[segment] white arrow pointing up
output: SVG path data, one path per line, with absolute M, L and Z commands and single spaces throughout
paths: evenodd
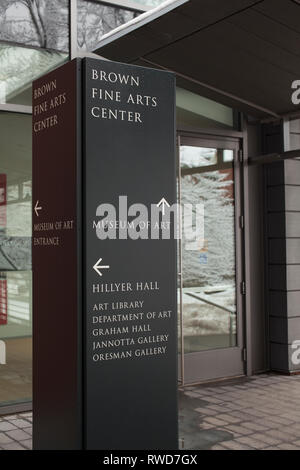
M 36 216 L 39 216 L 39 212 L 42 208 L 43 207 L 39 206 L 39 201 L 38 199 L 35 205 L 34 209 Z
M 111 267 L 107 265 L 102 265 L 102 266 L 100 265 L 102 260 L 102 258 L 99 258 L 99 259 L 95 264 L 93 267 L 93 268 L 97 273 L 100 276 L 102 276 L 101 269 L 108 269 Z
M 170 207 L 170 205 L 166 200 L 165 198 L 162 198 L 157 205 L 157 207 L 160 207 L 162 204 L 162 214 L 165 215 L 165 209 L 166 205 L 168 207 Z

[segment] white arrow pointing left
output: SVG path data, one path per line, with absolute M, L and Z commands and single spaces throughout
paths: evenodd
M 39 201 L 38 199 L 34 208 L 34 209 L 36 216 L 39 216 L 39 212 L 42 208 L 43 207 L 39 206 Z
M 107 265 L 101 265 L 102 258 L 98 258 L 100 259 L 97 261 L 93 267 L 93 268 L 97 273 L 99 276 L 103 276 L 102 275 L 101 269 L 108 269 L 111 267 Z

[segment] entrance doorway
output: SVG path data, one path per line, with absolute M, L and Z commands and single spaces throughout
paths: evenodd
M 239 160 L 240 141 L 236 139 L 203 138 L 197 136 L 179 135 L 179 163 L 178 194 L 182 209 L 182 236 L 179 247 L 179 277 L 180 363 L 181 367 L 180 376 L 183 384 L 228 377 L 244 375 L 243 296 L 243 265 L 242 220 L 243 208 L 241 194 L 241 164 Z M 188 234 L 185 206 L 190 204 L 195 217 L 196 211 L 201 214 L 202 225 L 198 231 L 196 243 L 188 239 Z

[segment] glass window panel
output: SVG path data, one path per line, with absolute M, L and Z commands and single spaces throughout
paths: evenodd
M 101 39 L 103 35 L 134 18 L 139 13 L 120 8 L 100 4 L 84 0 L 77 0 L 78 10 L 78 48 L 82 50 L 93 51 Z
M 0 279 L 0 347 L 5 345 L 5 364 L 0 356 L 0 406 L 18 402 L 31 401 L 32 363 L 32 290 L 31 251 L 31 217 L 32 213 L 31 190 L 32 169 L 31 142 L 31 116 L 14 113 L 0 113 Z
M 181 146 L 181 168 L 194 168 L 213 165 L 217 163 L 217 149 L 209 148 L 205 148 L 190 146 Z
M 166 0 L 134 0 L 134 2 L 143 6 L 151 7 L 155 7 L 159 6 L 164 3 L 165 3 Z
M 43 75 L 64 62 L 69 57 L 65 54 L 51 51 L 34 49 L 8 45 L 4 43 L 0 43 L 0 102 L 27 105 L 31 106 L 32 103 L 31 90 L 32 81 L 39 76 Z
M 224 150 L 223 153 L 223 160 L 225 163 L 232 162 L 234 157 L 234 155 L 233 150 Z
M 217 128 L 226 129 L 234 127 L 234 114 L 232 108 L 225 106 L 210 99 L 201 96 L 188 90 L 178 87 L 176 89 L 176 109 L 177 127 L 206 128 Z
M 93 0 L 100 3 L 107 3 L 118 7 L 125 8 L 132 10 L 140 11 L 140 12 L 149 10 L 161 5 L 162 4 L 166 2 L 166 0 L 108 0 L 104 2 L 101 0 Z
M 69 48 L 69 13 L 68 0 L 1 0 L 0 7 L 0 39 L 6 41 L 11 41 L 34 46 L 68 52 Z
M 234 172 L 232 163 L 223 163 L 219 158 L 216 163 L 216 155 L 221 154 L 222 150 L 191 147 L 180 147 L 181 168 L 185 169 L 181 177 L 181 199 L 183 214 L 182 261 L 182 277 L 183 281 L 182 304 L 183 328 L 185 353 L 198 352 L 204 350 L 233 347 L 237 345 L 237 330 L 235 260 L 235 215 Z M 203 204 L 204 216 L 201 233 L 197 238 L 197 243 L 190 243 L 185 232 L 185 215 L 184 204 L 192 204 L 195 212 L 196 204 Z M 207 169 L 201 163 L 204 155 L 204 163 L 211 158 L 216 164 L 213 168 Z M 199 155 L 200 165 L 195 161 L 200 171 L 194 171 L 194 157 L 187 159 L 187 155 Z M 190 174 L 186 167 L 187 160 L 191 166 Z

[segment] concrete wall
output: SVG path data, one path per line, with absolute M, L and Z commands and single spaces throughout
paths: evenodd
M 290 148 L 288 149 L 292 150 L 295 150 L 300 149 L 300 119 L 296 119 L 298 120 L 294 120 L 290 121 Z
M 288 160 L 272 164 L 250 166 L 248 170 L 249 198 L 248 202 L 250 235 L 250 289 L 247 293 L 251 299 L 251 309 L 247 313 L 251 319 L 251 357 L 253 373 L 269 369 L 287 373 L 300 371 L 300 159 L 298 160 Z M 247 124 L 248 139 L 248 156 L 268 154 L 300 149 L 300 119 L 285 123 L 281 121 L 261 125 Z
M 266 190 L 267 194 L 267 234 L 268 256 L 268 299 L 270 342 L 270 361 L 271 369 L 286 372 L 300 371 L 300 365 L 292 361 L 297 342 L 300 338 L 300 160 L 287 160 L 279 163 L 274 163 L 267 166 Z

